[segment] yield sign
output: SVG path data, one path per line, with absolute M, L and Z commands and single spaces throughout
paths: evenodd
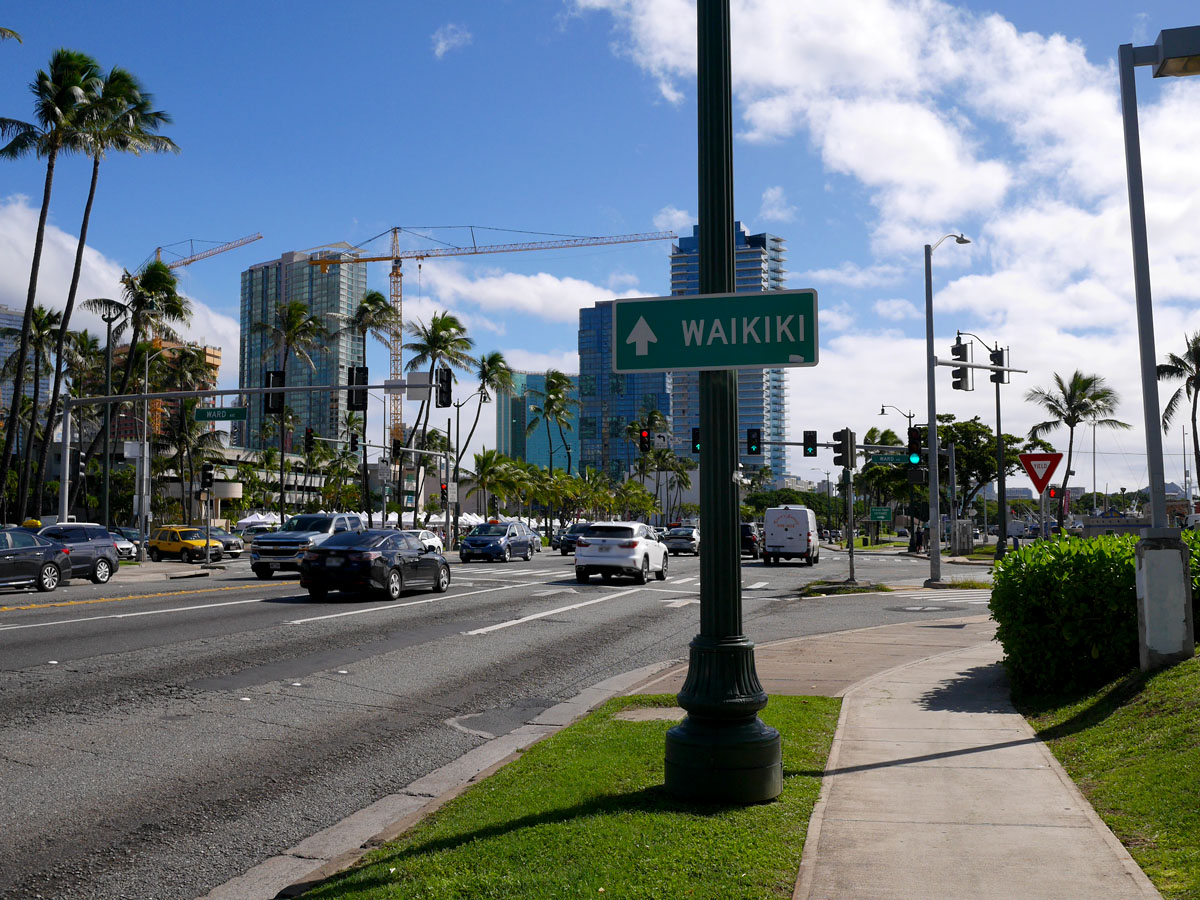
M 1039 495 L 1045 491 L 1063 455 L 1063 453 L 1029 453 L 1019 454 L 1019 459 Z

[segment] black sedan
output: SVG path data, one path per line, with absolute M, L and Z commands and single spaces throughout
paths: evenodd
M 345 592 L 376 591 L 384 592 L 390 600 L 398 599 L 404 591 L 413 588 L 426 588 L 443 593 L 450 585 L 450 569 L 443 555 L 425 549 L 416 537 L 392 530 L 369 530 L 335 534 L 319 545 L 307 551 L 300 562 L 301 586 L 307 589 L 312 600 L 322 601 L 334 589 Z
M 48 592 L 54 590 L 71 576 L 70 549 L 58 541 L 37 535 L 23 529 L 7 529 L 0 532 L 0 587 L 21 587 L 36 586 L 39 591 Z

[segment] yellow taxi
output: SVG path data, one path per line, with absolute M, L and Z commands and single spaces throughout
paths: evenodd
M 153 561 L 157 562 L 167 557 L 177 557 L 182 561 L 190 563 L 204 561 L 206 539 L 201 530 L 191 526 L 161 526 L 154 529 L 148 541 L 148 554 Z M 210 539 L 207 543 L 210 549 L 210 560 L 217 561 L 222 557 L 222 545 L 219 541 Z

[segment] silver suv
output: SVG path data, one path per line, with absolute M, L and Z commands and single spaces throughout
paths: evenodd
M 300 564 L 306 552 L 313 547 L 318 545 L 334 534 L 349 532 L 360 532 L 364 530 L 362 519 L 357 514 L 302 514 L 290 518 L 280 530 L 255 537 L 250 548 L 252 569 L 260 579 L 270 579 L 276 571 L 300 571 Z

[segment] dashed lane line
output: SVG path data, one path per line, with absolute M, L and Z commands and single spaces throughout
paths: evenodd
M 241 600 L 164 609 L 150 610 L 126 613 L 116 613 L 104 615 L 35 623 L 4 625 L 0 625 L 0 632 L 52 626 L 102 620 L 130 618 L 171 613 L 185 612 L 236 605 L 266 602 L 264 598 L 252 598 L 254 599 Z
M 467 635 L 474 636 L 487 634 L 549 616 L 604 602 L 638 592 L 643 589 L 639 587 L 606 595 L 595 599 L 566 606 L 499 623 L 494 625 L 466 632 Z

